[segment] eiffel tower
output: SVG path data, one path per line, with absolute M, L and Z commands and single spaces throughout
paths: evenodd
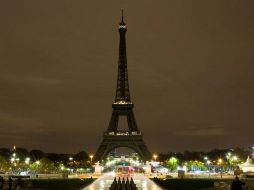
M 111 151 L 119 147 L 126 147 L 131 149 L 138 153 L 142 161 L 146 161 L 151 159 L 151 154 L 148 149 L 143 140 L 143 135 L 139 130 L 135 119 L 133 109 L 134 105 L 131 101 L 130 94 L 128 79 L 127 65 L 126 48 L 126 43 L 125 36 L 127 29 L 126 25 L 123 18 L 123 12 L 122 14 L 122 19 L 120 24 L 118 28 L 120 36 L 119 50 L 118 69 L 118 74 L 116 92 L 115 101 L 112 105 L 113 110 L 109 124 L 106 132 L 104 132 L 103 139 L 95 155 L 95 160 L 97 161 L 105 159 L 109 153 Z M 118 130 L 118 125 L 119 117 L 126 117 L 127 119 L 128 129 L 122 131 Z

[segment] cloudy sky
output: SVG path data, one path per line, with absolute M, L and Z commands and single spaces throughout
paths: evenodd
M 111 104 L 114 100 L 116 83 L 119 35 L 117 30 L 121 12 L 123 7 L 128 30 L 127 35 L 127 47 L 129 78 L 132 101 L 135 105 L 135 114 L 138 125 L 151 152 L 160 152 L 190 150 L 208 150 L 215 148 L 242 146 L 249 146 L 253 145 L 254 123 L 254 55 L 254 0 L 206 0 L 142 0 L 138 1 L 116 0 L 103 1 L 85 0 L 48 0 L 42 1 L 26 0 L 0 1 L 0 147 L 10 147 L 14 144 L 30 149 L 41 149 L 47 152 L 66 152 L 73 153 L 83 150 L 94 153 L 102 139 L 102 134 L 107 128 L 111 114 Z

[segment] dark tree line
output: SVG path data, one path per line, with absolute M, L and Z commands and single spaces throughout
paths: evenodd
M 169 152 L 166 154 L 159 154 L 159 160 L 161 161 L 165 161 L 169 158 L 171 157 L 175 157 L 179 159 L 180 161 L 197 160 L 204 160 L 206 156 L 207 157 L 212 160 L 216 160 L 219 158 L 224 158 L 229 152 L 238 156 L 240 159 L 245 160 L 248 156 L 248 155 L 252 154 L 252 152 L 251 148 L 236 148 L 232 149 L 214 149 L 210 151 L 206 152 L 197 152 L 187 151 L 187 150 L 183 152 Z
M 69 157 L 73 158 L 73 160 L 78 161 L 90 160 L 88 154 L 84 151 L 79 152 L 75 154 L 66 154 L 50 153 L 46 153 L 40 150 L 34 150 L 28 151 L 27 149 L 18 147 L 14 150 L 13 150 L 6 148 L 0 148 L 0 156 L 4 157 L 8 161 L 14 152 L 20 159 L 20 160 L 24 160 L 28 157 L 33 161 L 39 160 L 43 158 L 46 158 L 54 162 L 61 162 L 65 163 L 69 162 Z

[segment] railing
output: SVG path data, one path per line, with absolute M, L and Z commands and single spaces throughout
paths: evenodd
M 137 131 L 119 131 L 115 132 L 105 132 L 106 135 L 110 135 L 114 136 L 112 135 L 116 136 L 114 135 L 119 136 L 126 136 L 133 135 L 133 136 L 137 135 L 141 135 L 141 132 Z

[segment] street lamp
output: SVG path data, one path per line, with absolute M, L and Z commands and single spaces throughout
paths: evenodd
M 206 160 L 206 165 L 207 163 L 209 174 L 209 178 L 210 176 L 210 167 L 211 161 L 210 160 Z
M 28 156 L 25 160 L 25 163 L 28 164 L 29 164 L 30 160 L 30 158 Z
M 155 163 L 158 157 L 158 155 L 156 154 L 154 154 L 153 157 L 155 161 Z
M 227 159 L 229 160 L 230 159 L 232 155 L 231 152 L 228 152 L 226 156 Z
M 223 160 L 224 159 L 220 158 L 218 159 L 218 163 L 216 164 L 221 165 L 223 164 Z M 222 177 L 222 167 L 220 165 L 220 169 L 221 179 Z
M 89 156 L 90 160 L 90 161 L 92 165 L 92 161 L 94 157 L 92 154 Z

